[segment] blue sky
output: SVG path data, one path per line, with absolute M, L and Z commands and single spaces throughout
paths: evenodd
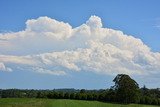
M 8 0 L 0 0 L 0 32 L 4 37 L 8 32 L 12 37 L 12 33 L 22 31 L 26 29 L 26 21 L 30 19 L 40 20 L 39 17 L 47 16 L 47 18 L 54 19 L 58 21 L 62 21 L 69 24 L 72 28 L 78 27 L 83 24 L 89 19 L 93 15 L 98 16 L 101 20 L 104 28 L 108 28 L 122 31 L 124 34 L 131 35 L 135 38 L 138 38 L 152 50 L 150 51 L 154 53 L 160 51 L 159 34 L 160 36 L 160 12 L 159 14 L 160 6 L 159 8 L 160 0 L 136 0 L 132 1 L 128 0 L 119 1 L 111 0 L 98 0 L 100 1 L 92 0 L 81 0 L 77 1 L 71 0 L 66 1 L 64 0 L 25 0 L 16 0 L 12 1 Z M 69 72 L 66 77 L 66 74 L 61 76 L 31 72 L 29 72 L 33 70 L 26 70 L 26 64 L 22 69 L 18 69 L 19 65 L 11 63 L 12 61 L 4 60 L 2 57 L 0 61 L 2 63 L 7 67 L 13 69 L 12 72 L 0 72 L 0 88 L 41 88 L 45 89 L 60 88 L 79 88 L 96 89 L 109 87 L 113 85 L 112 80 L 116 74 L 112 75 L 108 73 L 88 72 L 84 70 L 76 72 L 72 71 L 66 71 Z M 5 46 L 1 45 L 0 52 L 1 55 L 14 55 L 18 56 L 20 55 L 41 54 L 47 52 L 57 51 L 72 50 L 67 48 L 71 45 L 67 47 L 61 46 L 59 47 L 63 49 L 58 49 L 50 44 L 44 44 L 37 48 L 45 48 L 34 52 L 34 48 L 30 50 L 24 49 L 18 50 L 17 47 L 12 49 L 14 50 L 6 49 L 5 50 Z M 144 84 L 149 87 L 159 87 L 159 81 L 158 77 L 160 76 L 159 65 L 153 65 L 157 67 L 156 70 L 152 68 L 145 68 L 146 72 L 149 72 L 149 75 L 134 75 L 137 73 L 130 74 L 134 79 L 139 82 L 141 86 Z M 28 25 L 31 30 L 33 30 L 30 23 L 34 23 L 30 21 Z M 62 65 L 60 70 L 65 69 Z M 94 17 L 93 20 L 100 20 Z M 21 52 L 16 52 L 15 53 L 16 49 Z M 154 73 L 152 72 L 150 76 L 150 71 L 154 71 Z M 78 39 L 78 42 L 81 42 L 80 39 Z M 47 68 L 50 68 L 47 64 Z M 152 79 L 146 79 L 150 77 Z M 158 60 L 156 63 L 159 64 Z M 137 61 L 142 62 L 141 60 Z

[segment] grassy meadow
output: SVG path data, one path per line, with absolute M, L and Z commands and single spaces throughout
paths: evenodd
M 157 107 L 159 106 L 145 105 L 131 104 L 127 105 L 115 104 L 110 103 L 106 103 L 95 101 L 87 101 L 77 100 L 73 100 L 57 99 L 36 99 L 30 98 L 32 99 L 26 98 L 2 98 L 4 99 L 0 99 L 0 107 Z

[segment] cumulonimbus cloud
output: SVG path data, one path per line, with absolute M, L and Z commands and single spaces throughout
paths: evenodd
M 146 45 L 139 39 L 129 35 L 127 35 L 120 31 L 103 27 L 102 23 L 100 18 L 96 16 L 91 16 L 88 21 L 78 27 L 74 28 L 69 24 L 52 19 L 48 17 L 40 17 L 37 19 L 31 19 L 26 22 L 26 27 L 23 31 L 6 33 L 0 34 L 0 71 L 14 71 L 13 65 L 19 68 L 24 68 L 29 71 L 34 71 L 38 73 L 46 73 L 56 75 L 65 75 L 68 71 L 75 72 L 73 71 L 80 72 L 87 71 L 102 74 L 115 74 L 119 73 L 134 74 L 152 74 L 159 73 L 160 65 L 160 53 L 156 52 L 152 52 L 150 48 Z

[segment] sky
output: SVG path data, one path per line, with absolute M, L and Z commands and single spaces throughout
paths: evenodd
M 160 17 L 159 8 L 160 0 L 122 0 L 117 1 L 113 0 L 80 0 L 78 1 L 70 0 L 16 0 L 12 1 L 8 0 L 1 0 L 0 3 L 0 88 L 46 89 L 63 88 L 105 89 L 115 84 L 112 81 L 117 74 L 128 74 L 139 83 L 140 87 L 144 85 L 149 88 L 160 88 L 160 44 L 159 40 L 160 30 Z

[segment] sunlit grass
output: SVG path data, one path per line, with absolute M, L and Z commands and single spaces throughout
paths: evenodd
M 145 105 L 131 104 L 127 105 L 115 104 L 110 103 L 106 103 L 95 101 L 87 101 L 77 100 L 73 100 L 57 99 L 37 99 L 29 98 L 31 99 L 27 98 L 2 98 L 4 99 L 0 99 L 0 107 L 157 107 L 159 106 Z

